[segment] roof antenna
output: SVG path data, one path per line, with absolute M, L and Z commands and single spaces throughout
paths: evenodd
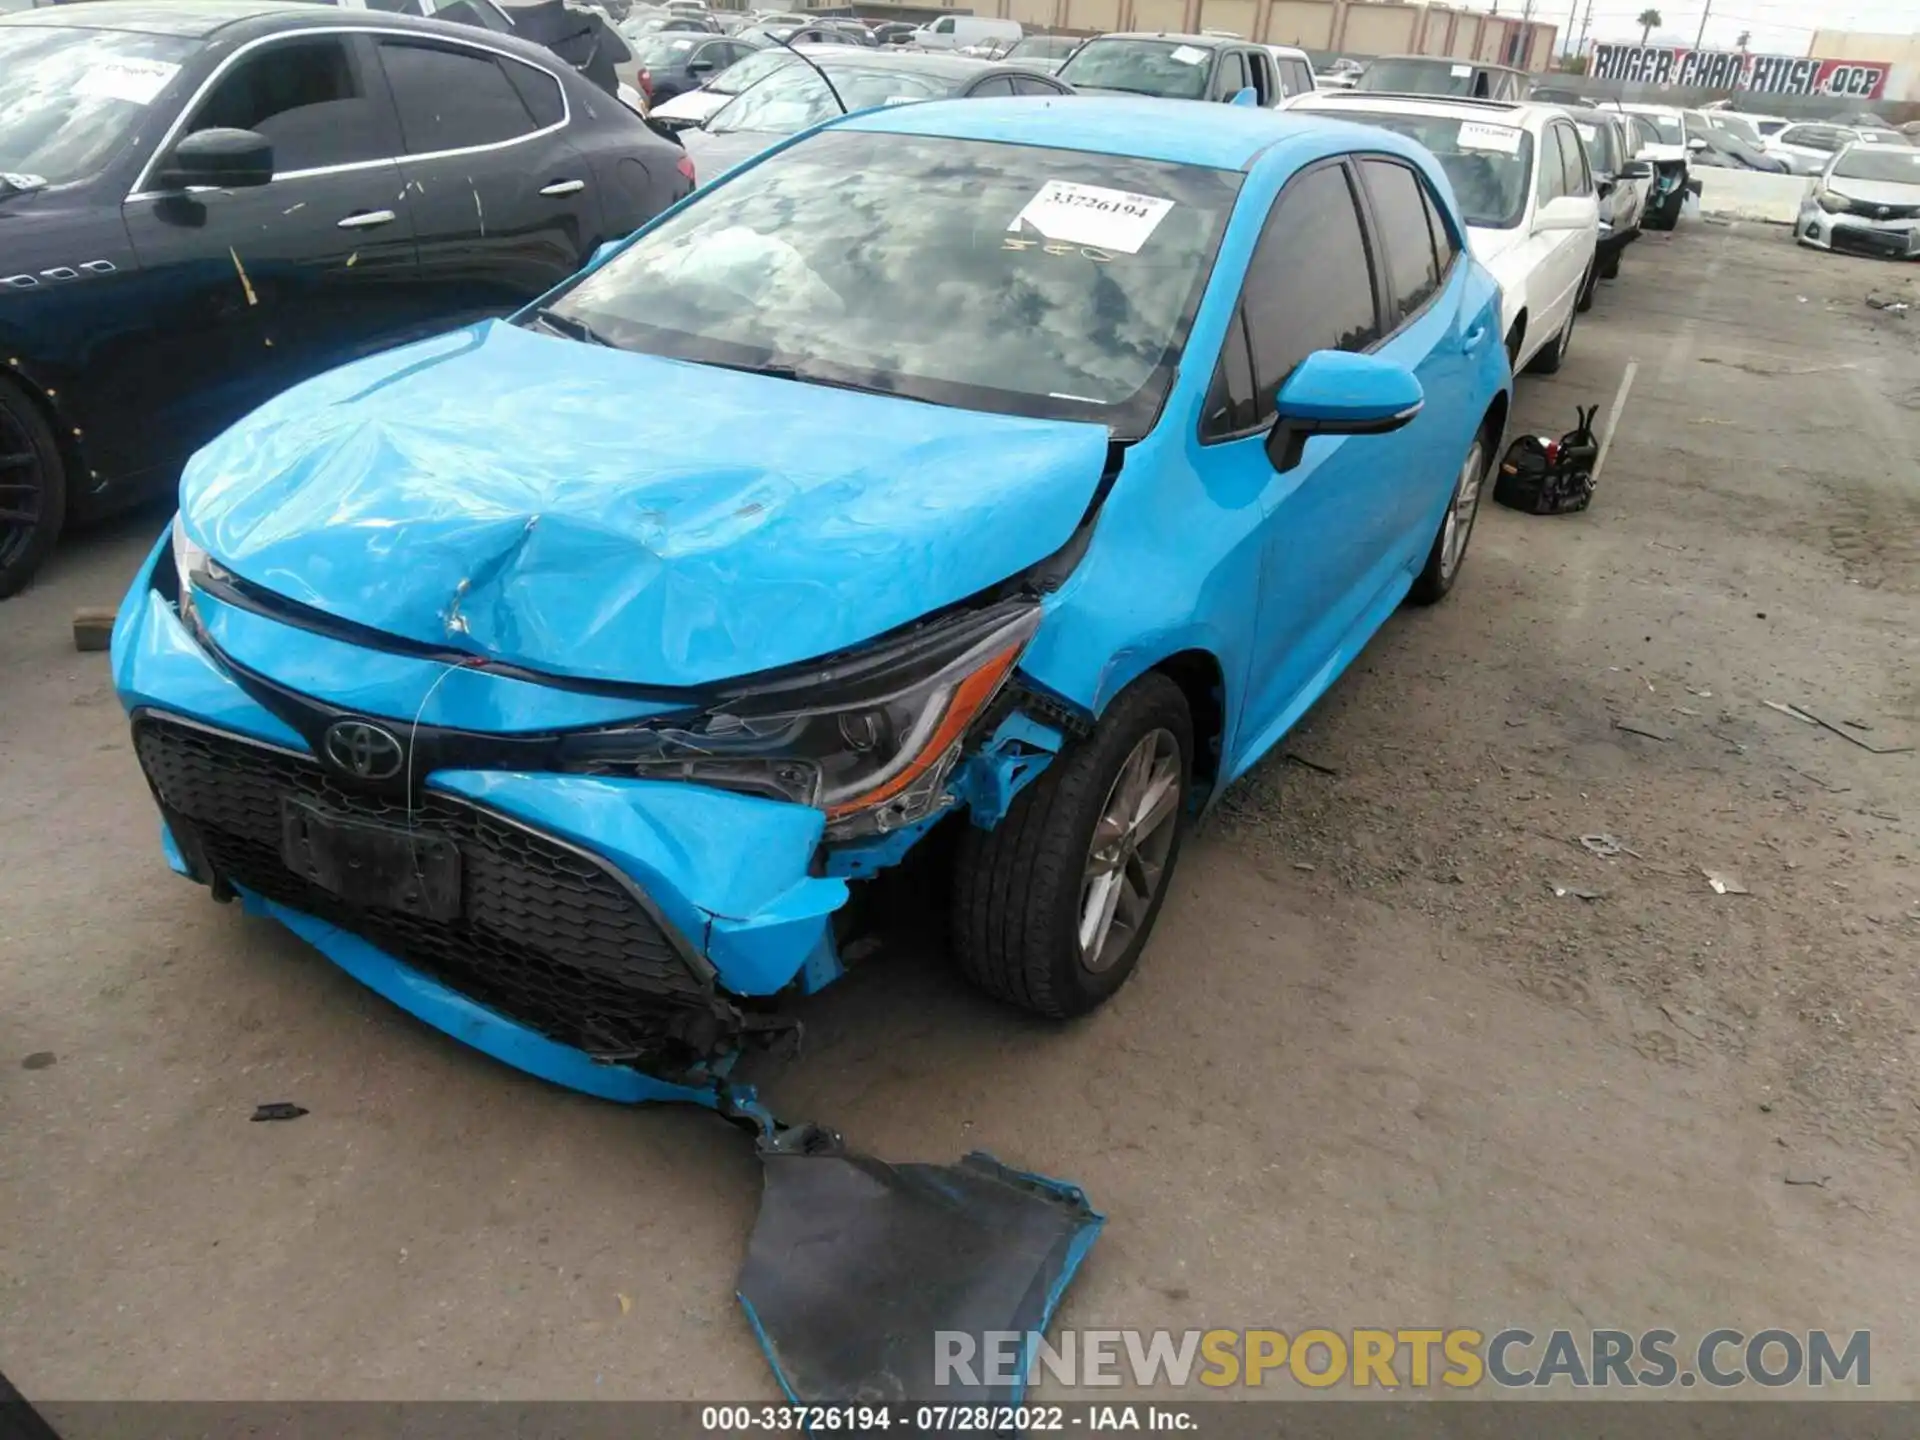
M 797 58 L 814 70 L 825 84 L 844 117 L 851 112 L 824 69 L 809 57 L 803 54 L 785 38 L 777 35 L 771 35 L 775 42 L 786 48 Z

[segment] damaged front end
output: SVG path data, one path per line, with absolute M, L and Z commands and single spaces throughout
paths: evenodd
M 114 671 L 176 870 L 283 923 L 355 976 L 423 1020 L 532 1074 L 610 1099 L 695 1101 L 772 1129 L 730 1075 L 741 1052 L 797 1038 L 778 1001 L 831 984 L 861 940 L 849 887 L 896 863 L 944 817 L 962 808 L 989 827 L 1060 748 L 1076 717 L 1019 682 L 1016 663 L 1042 621 L 1044 598 L 1030 576 L 833 659 L 717 686 L 624 692 L 374 636 L 248 583 L 205 554 L 178 523 L 136 582 L 116 626 Z M 616 723 L 576 723 L 612 710 L 631 714 Z M 454 723 L 462 713 L 496 721 L 487 729 Z

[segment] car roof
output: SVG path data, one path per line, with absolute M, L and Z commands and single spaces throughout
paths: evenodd
M 867 69 L 933 74 L 955 78 L 977 75 L 987 68 L 987 62 L 971 57 L 925 52 L 899 52 L 861 46 L 833 47 L 835 53 L 826 62 L 831 65 L 842 63 Z
M 1137 32 L 1114 32 L 1092 36 L 1090 40 L 1153 40 L 1173 42 L 1210 49 L 1234 45 L 1245 45 L 1249 43 L 1237 37 L 1175 32 Z
M 1528 129 L 1553 116 L 1567 114 L 1564 106 L 1548 102 L 1498 101 L 1482 99 L 1336 90 L 1308 93 L 1288 102 L 1288 111 L 1334 115 L 1365 110 L 1399 114 L 1422 115 L 1505 124 Z
M 1527 73 L 1514 67 L 1495 62 L 1476 60 L 1464 60 L 1456 57 L 1406 53 L 1375 56 L 1375 63 L 1382 61 L 1407 62 L 1424 62 L 1436 65 L 1468 65 L 1477 70 L 1496 71 L 1518 74 Z
M 1260 156 L 1293 145 L 1317 154 L 1327 131 L 1325 119 L 1258 107 L 1160 98 L 1086 95 L 925 102 L 867 110 L 831 123 L 837 127 L 873 132 L 991 141 L 1132 157 L 1238 171 L 1249 170 Z
M 110 30 L 202 39 L 232 24 L 281 13 L 323 13 L 330 7 L 291 3 L 282 0 L 190 0 L 113 0 L 109 3 L 91 3 L 34 9 L 0 17 L 0 23 L 20 19 L 37 26 Z

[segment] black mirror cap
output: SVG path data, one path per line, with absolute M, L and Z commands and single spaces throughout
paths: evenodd
M 271 182 L 274 175 L 273 144 L 255 131 L 226 128 L 210 128 L 188 135 L 175 146 L 172 156 L 156 178 L 160 189 L 183 189 L 191 187 L 240 188 L 263 186 Z
M 1381 420 L 1348 423 L 1292 418 L 1278 418 L 1267 433 L 1264 449 L 1277 473 L 1287 473 L 1302 462 L 1306 440 L 1312 436 L 1324 434 L 1357 436 L 1393 433 L 1410 423 L 1422 407 L 1417 404 L 1411 409 Z

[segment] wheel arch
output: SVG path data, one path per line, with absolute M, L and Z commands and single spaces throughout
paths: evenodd
M 76 485 L 84 478 L 90 476 L 86 452 L 79 430 L 63 407 L 57 403 L 57 389 L 42 383 L 16 360 L 5 356 L 4 350 L 0 350 L 0 379 L 9 382 L 39 414 L 53 436 L 66 474 L 66 505 L 70 512 Z M 0 347 L 5 345 L 5 338 L 0 336 Z
M 1158 651 L 1133 651 L 1115 658 L 1102 676 L 1094 713 L 1102 716 L 1120 692 L 1146 674 L 1159 674 L 1172 681 L 1185 697 L 1193 726 L 1192 780 L 1203 805 L 1219 782 L 1231 746 L 1230 721 L 1235 709 L 1228 691 L 1225 667 L 1216 648 L 1190 641 L 1172 644 Z

